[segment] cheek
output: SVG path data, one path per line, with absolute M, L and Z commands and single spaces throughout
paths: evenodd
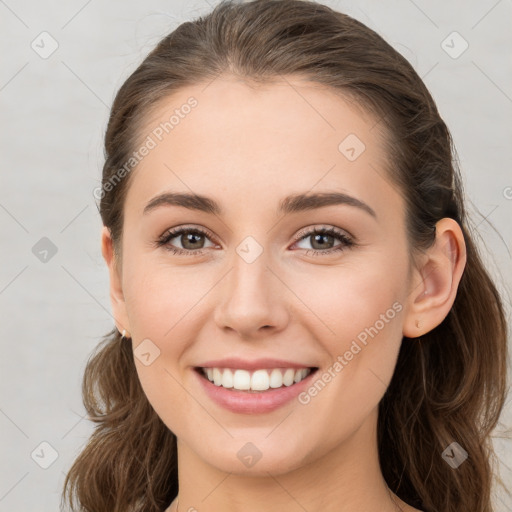
M 407 268 L 399 253 L 394 258 L 378 256 L 370 263 L 366 261 L 364 267 L 339 268 L 339 272 L 332 272 L 319 281 L 318 276 L 303 280 L 297 292 L 314 313 L 308 326 L 329 357 L 325 371 L 317 377 L 315 389 L 311 389 L 310 398 L 320 406 L 321 399 L 313 398 L 318 394 L 328 398 L 327 402 L 334 402 L 340 407 L 345 407 L 352 412 L 352 418 L 363 418 L 380 401 L 393 374 L 402 338 L 403 292 Z M 333 422 L 341 422 L 333 411 Z M 328 382 L 325 387 L 318 380 Z
M 127 310 L 134 342 L 134 359 L 140 383 L 149 402 L 158 415 L 171 431 L 178 433 L 186 432 L 188 427 L 186 411 L 194 410 L 195 402 L 184 390 L 185 374 L 179 363 L 181 357 L 195 337 L 195 333 L 201 324 L 201 320 L 197 315 L 200 309 L 198 302 L 202 294 L 195 287 L 187 286 L 186 279 L 171 269 L 148 265 L 141 268 L 136 275 L 132 274 L 126 293 Z M 143 354 L 149 351 L 151 364 L 146 364 Z
M 193 278 L 198 276 L 190 269 L 179 269 L 152 262 L 148 259 L 137 266 L 137 261 L 132 260 L 133 265 L 127 268 L 127 278 L 125 282 L 125 296 L 126 306 L 131 328 L 135 339 L 141 339 L 147 337 L 162 340 L 174 336 L 174 332 L 184 321 L 188 323 L 205 291 L 205 284 Z
M 139 264 L 133 255 L 126 265 L 125 301 L 134 345 L 134 359 L 141 384 L 147 397 L 162 418 L 174 417 L 168 408 L 172 402 L 169 397 L 181 396 L 183 403 L 179 404 L 186 410 L 188 397 L 183 394 L 183 389 L 178 382 L 182 382 L 185 376 L 179 362 L 206 321 L 201 299 L 211 286 L 207 286 L 197 278 L 197 273 L 185 268 L 179 269 L 146 260 Z M 150 352 L 150 358 L 151 363 L 146 365 L 147 360 L 141 355 Z
M 375 258 L 375 261 L 365 261 L 364 265 L 354 264 L 339 267 L 338 269 L 330 268 L 321 272 L 313 271 L 310 274 L 303 272 L 293 285 L 293 289 L 296 294 L 309 309 L 308 314 L 302 318 L 311 317 L 310 325 L 319 339 L 328 345 L 330 354 L 338 353 L 344 348 L 346 343 L 360 335 L 362 339 L 366 330 L 377 324 L 378 331 L 386 331 L 385 338 L 390 332 L 392 323 L 396 334 L 399 323 L 397 309 L 403 309 L 403 305 L 393 307 L 394 303 L 402 300 L 406 268 L 401 263 L 389 264 L 392 258 Z M 380 320 L 383 315 L 385 324 Z

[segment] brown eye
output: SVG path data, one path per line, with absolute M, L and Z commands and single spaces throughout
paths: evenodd
M 209 234 L 206 232 L 198 228 L 177 228 L 167 232 L 157 241 L 157 245 L 165 247 L 168 250 L 176 254 L 185 254 L 190 253 L 190 255 L 201 254 L 205 248 L 204 243 L 204 239 L 209 239 Z M 181 245 L 181 247 L 175 247 L 176 244 Z
M 316 255 L 325 254 L 331 254 L 334 252 L 338 252 L 355 245 L 354 241 L 345 233 L 334 228 L 316 228 L 316 229 L 300 234 L 297 244 L 309 239 L 312 249 L 306 248 L 306 254 L 310 254 L 311 252 Z M 340 243 L 336 244 L 337 239 Z

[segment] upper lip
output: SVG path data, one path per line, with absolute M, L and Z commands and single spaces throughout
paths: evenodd
M 297 369 L 308 368 L 312 368 L 312 365 L 293 362 L 280 359 L 270 358 L 262 358 L 250 360 L 246 360 L 238 358 L 232 357 L 222 359 L 207 361 L 198 365 L 199 368 L 229 368 L 251 370 L 279 368 L 293 368 Z

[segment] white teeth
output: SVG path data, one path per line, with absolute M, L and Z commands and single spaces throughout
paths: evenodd
M 218 368 L 214 368 L 213 371 L 213 381 L 215 385 L 220 386 L 222 382 L 222 373 Z
M 299 371 L 295 372 L 294 381 L 296 383 L 304 379 L 307 374 L 308 370 L 307 369 L 303 369 L 301 370 L 297 370 Z
M 233 388 L 240 390 L 249 390 L 251 386 L 251 377 L 249 372 L 245 370 L 239 370 L 234 371 L 233 384 Z
M 258 370 L 253 373 L 251 380 L 251 390 L 264 391 L 269 389 L 269 373 L 265 370 Z
M 203 368 L 202 371 L 207 378 L 217 386 L 221 386 L 228 389 L 233 389 L 247 391 L 266 391 L 270 388 L 276 389 L 285 386 L 290 386 L 301 381 L 310 374 L 311 370 L 306 368 L 296 370 L 292 368 L 284 369 L 275 368 L 271 370 L 263 369 L 256 370 L 252 373 L 246 370 L 239 369 L 217 368 Z
M 283 377 L 283 383 L 285 386 L 289 386 L 293 384 L 294 382 L 294 376 L 296 372 L 292 369 L 287 369 L 284 374 Z
M 269 386 L 272 388 L 278 388 L 283 386 L 283 377 L 282 372 L 278 369 L 273 369 L 270 375 L 270 379 Z
M 229 369 L 225 369 L 222 376 L 222 384 L 221 382 L 222 387 L 227 388 L 233 388 L 234 383 L 233 374 L 231 370 Z

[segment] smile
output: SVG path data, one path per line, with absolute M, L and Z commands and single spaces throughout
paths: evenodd
M 286 405 L 294 403 L 297 396 L 309 386 L 318 369 L 317 367 L 288 368 L 284 367 L 263 368 L 256 366 L 252 369 L 228 368 L 217 366 L 195 367 L 193 372 L 197 377 L 199 386 L 215 404 L 234 413 L 254 415 L 269 413 Z
M 300 369 L 288 368 L 258 369 L 254 371 L 250 371 L 242 369 L 236 369 L 213 367 L 199 369 L 207 379 L 215 385 L 228 389 L 251 392 L 263 392 L 272 389 L 277 389 L 284 386 L 288 387 L 305 379 L 315 368 L 304 368 Z

